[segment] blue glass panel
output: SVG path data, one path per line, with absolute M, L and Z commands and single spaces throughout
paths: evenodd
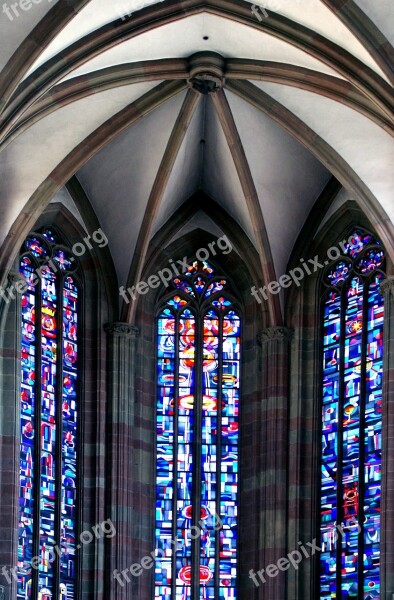
M 215 293 L 222 291 L 226 285 L 226 281 L 224 280 L 219 280 L 221 281 L 216 281 L 212 283 L 208 286 L 206 291 L 204 295 L 206 296 L 204 297 L 208 297 Z
M 182 279 L 177 278 L 175 279 L 174 280 L 174 284 L 177 288 L 182 290 L 183 291 L 187 294 L 193 296 L 191 297 L 195 297 L 195 296 L 194 292 L 188 281 L 186 281 Z
M 204 518 L 202 521 L 204 529 L 200 542 L 200 579 L 202 594 L 215 585 L 215 561 L 218 551 L 214 517 L 217 513 L 218 495 L 217 477 L 219 456 L 218 405 L 218 390 L 217 381 L 219 370 L 219 320 L 217 314 L 211 310 L 204 318 L 203 327 L 203 371 L 202 434 L 202 445 L 201 449 L 202 461 L 201 504 Z
M 60 291 L 63 302 L 63 316 L 60 312 L 60 299 L 58 295 L 59 273 L 50 261 L 40 267 L 40 279 L 35 273 L 35 269 L 29 257 L 25 256 L 21 258 L 20 272 L 29 284 L 27 292 L 22 296 L 22 337 L 21 358 L 22 370 L 21 393 L 21 445 L 20 468 L 21 485 L 20 504 L 20 541 L 18 551 L 18 575 L 17 600 L 32 598 L 32 579 L 37 574 L 39 598 L 51 598 L 57 595 L 54 588 L 56 556 L 60 556 L 59 563 L 59 599 L 74 599 L 75 594 L 76 462 L 77 412 L 76 405 L 77 383 L 77 359 L 78 355 L 77 330 L 78 291 L 74 281 L 69 277 L 64 278 L 64 288 Z M 39 259 L 49 259 L 51 252 L 49 246 L 59 242 L 50 229 L 43 231 L 46 242 L 34 235 L 26 239 L 25 248 Z M 58 498 L 61 502 L 60 513 L 60 536 L 55 525 Z M 33 556 L 33 535 L 36 527 L 39 532 L 37 543 L 37 556 Z M 58 367 L 62 362 L 63 382 L 63 399 L 59 392 L 61 388 Z M 35 485 L 40 486 L 39 492 L 40 500 L 38 506 L 34 506 Z M 59 326 L 62 322 L 62 344 L 58 348 Z M 36 435 L 40 438 L 40 453 L 36 456 Z M 41 369 L 37 373 L 36 354 L 40 357 Z M 56 480 L 61 461 L 62 480 Z M 37 310 L 41 311 L 41 321 L 36 323 Z M 37 567 L 35 572 L 32 568 L 31 561 L 34 557 Z M 62 439 L 62 451 L 59 455 L 57 448 Z M 36 399 L 36 386 L 41 393 Z M 61 251 L 62 258 L 66 257 L 66 251 Z M 38 472 L 38 477 L 34 478 L 34 471 Z M 63 423 L 59 430 L 58 422 Z
M 34 506 L 34 469 L 35 463 L 34 448 L 36 432 L 35 413 L 36 398 L 35 389 L 36 370 L 35 355 L 36 325 L 35 319 L 36 305 L 34 287 L 30 284 L 22 298 L 22 336 L 21 359 L 21 379 L 20 432 L 21 436 L 20 455 L 19 533 L 17 599 L 31 599 L 32 568 L 30 563 L 33 556 L 33 528 Z M 20 271 L 27 281 L 31 281 L 34 271 L 28 258 L 24 258 L 21 262 Z
M 177 452 L 177 500 L 176 513 L 177 525 L 176 538 L 177 542 L 176 561 L 176 578 L 177 594 L 182 593 L 185 597 L 189 597 L 192 555 L 192 532 L 193 496 L 192 498 L 194 461 L 193 454 L 195 398 L 194 396 L 195 374 L 195 320 L 190 311 L 187 309 L 182 312 L 180 320 L 179 351 L 179 377 L 183 376 L 184 381 L 179 388 Z
M 356 261 L 356 267 L 362 274 L 366 275 L 381 266 L 384 261 L 385 257 L 384 252 L 381 248 L 371 248 L 365 252 L 361 258 Z
M 59 266 L 62 271 L 69 271 L 74 269 L 75 258 L 73 257 L 71 253 L 63 249 L 59 249 L 54 252 L 53 259 L 55 263 Z
M 231 307 L 231 302 L 226 298 L 225 297 L 221 297 L 211 303 L 213 304 L 213 306 L 218 309 L 223 311 L 227 309 L 230 305 Z
M 46 229 L 42 230 L 41 235 L 44 237 L 54 245 L 57 244 L 59 244 L 59 241 L 57 235 L 49 228 L 44 228 Z
M 359 503 L 360 497 L 359 478 L 361 381 L 363 318 L 363 296 L 364 288 L 360 278 L 355 277 L 350 279 L 350 283 L 347 293 L 347 303 L 345 317 L 344 376 L 343 423 L 342 464 L 343 522 L 345 533 L 342 537 L 342 590 L 350 596 L 355 593 L 358 588 L 358 531 L 354 524 L 359 522 Z
M 222 396 L 224 407 L 222 412 L 221 433 L 221 476 L 220 517 L 224 526 L 220 533 L 220 544 L 219 551 L 220 561 L 219 584 L 219 598 L 236 598 L 236 592 L 238 552 L 238 443 L 239 419 L 238 409 L 239 403 L 240 361 L 240 319 L 233 310 L 223 320 L 222 343 Z
M 50 252 L 48 245 L 39 238 L 35 236 L 29 236 L 26 240 L 24 245 L 27 251 L 34 255 L 35 257 L 40 258 L 47 258 Z
M 64 282 L 63 295 L 63 393 L 62 404 L 63 420 L 62 453 L 63 460 L 62 467 L 62 495 L 61 518 L 61 547 L 60 570 L 60 583 L 66 593 L 67 600 L 73 600 L 75 596 L 76 552 L 76 512 L 77 490 L 77 428 L 78 416 L 76 402 L 78 347 L 76 341 L 76 333 L 78 325 L 78 289 L 72 277 L 67 277 Z
M 351 269 L 351 265 L 350 261 L 341 260 L 327 273 L 326 278 L 329 284 L 332 285 L 337 286 L 343 283 L 347 278 Z
M 156 527 L 156 543 L 155 596 L 157 600 L 172 599 L 186 600 L 190 598 L 193 573 L 192 548 L 198 541 L 200 598 L 236 598 L 237 560 L 238 448 L 239 382 L 240 354 L 240 317 L 231 308 L 231 302 L 223 296 L 211 303 L 217 310 L 210 309 L 197 323 L 202 335 L 201 355 L 196 356 L 196 321 L 185 298 L 174 293 L 158 320 L 157 374 L 158 392 L 157 402 Z M 214 277 L 214 272 L 208 263 L 195 261 L 189 268 L 185 278 L 174 278 L 173 286 L 190 297 L 190 306 L 200 306 L 204 299 L 223 290 L 227 284 L 225 280 Z M 197 538 L 193 517 L 197 516 L 193 499 L 195 464 L 195 414 L 197 400 L 201 409 L 201 429 L 197 432 L 201 443 L 198 454 L 201 458 L 201 483 L 199 505 L 200 515 Z M 202 396 L 196 398 L 196 363 L 202 371 Z M 224 529 L 219 531 L 221 521 Z
M 204 279 L 200 276 L 193 281 L 193 283 L 194 285 L 198 292 L 198 293 L 202 293 L 203 290 L 205 286 L 205 279 Z
M 42 313 L 41 326 L 42 330 L 41 347 L 41 470 L 40 533 L 39 593 L 54 593 L 54 562 L 49 561 L 49 552 L 56 544 L 55 531 L 56 469 L 58 457 L 56 453 L 56 442 L 58 433 L 56 429 L 57 410 L 56 401 L 57 371 L 57 313 L 58 299 L 56 289 L 56 275 L 48 266 L 42 269 L 43 274 L 42 285 Z
M 367 389 L 366 396 L 365 429 L 364 439 L 365 449 L 364 482 L 365 482 L 364 513 L 365 524 L 364 529 L 364 598 L 373 597 L 380 598 L 380 528 L 381 524 L 380 507 L 382 459 L 382 402 L 383 342 L 383 309 L 384 301 L 379 292 L 379 287 L 383 277 L 380 273 L 374 279 L 369 286 L 368 309 L 368 335 L 366 373 L 366 383 Z
M 323 363 L 322 411 L 323 426 L 322 449 L 321 528 L 321 552 L 320 600 L 330 600 L 337 597 L 336 581 L 340 577 L 342 598 L 358 598 L 361 591 L 364 600 L 380 597 L 380 578 L 379 571 L 381 454 L 383 345 L 383 300 L 379 293 L 379 287 L 384 275 L 377 273 L 370 283 L 363 278 L 383 265 L 384 253 L 379 242 L 360 230 L 356 230 L 343 250 L 351 259 L 338 261 L 325 278 L 333 285 L 346 283 L 340 293 L 330 289 L 325 299 L 323 331 Z M 360 545 L 363 549 L 363 581 L 359 579 L 360 568 L 359 561 Z M 337 539 L 337 524 L 342 524 L 344 533 Z M 336 544 L 340 544 L 341 562 L 337 562 L 338 550 Z M 360 484 L 364 476 L 364 487 Z M 365 461 L 360 464 L 361 455 Z M 338 453 L 341 449 L 339 462 Z
M 365 247 L 372 242 L 373 244 L 375 241 L 370 234 L 367 233 L 360 230 L 355 230 L 350 237 L 346 246 L 346 254 L 348 254 L 353 258 L 360 254 Z
M 179 296 L 176 296 L 174 297 L 168 301 L 168 305 L 175 308 L 175 309 L 179 309 L 187 305 L 187 301 Z
M 157 455 L 156 478 L 157 491 L 156 500 L 156 561 L 155 570 L 156 598 L 171 598 L 172 568 L 172 560 L 174 555 L 173 532 L 174 438 L 174 409 L 175 337 L 175 319 L 167 309 L 158 320 L 158 393 L 156 426 L 157 430 Z
M 194 393 L 195 325 L 194 317 L 187 308 L 180 316 L 178 329 L 179 335 L 178 349 L 176 345 L 176 318 L 167 311 L 158 319 L 158 392 L 157 415 L 157 453 L 156 546 L 157 556 L 155 572 L 155 595 L 159 598 L 170 597 L 174 565 L 176 576 L 176 595 L 180 597 L 189 597 L 192 540 L 191 535 L 192 516 L 193 428 Z M 173 529 L 174 516 L 176 521 L 176 536 Z M 178 371 L 178 382 L 174 382 L 176 370 Z M 173 402 L 178 397 L 177 408 Z M 175 469 L 176 464 L 176 480 L 174 481 Z

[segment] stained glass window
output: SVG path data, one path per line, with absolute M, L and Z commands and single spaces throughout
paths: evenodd
M 26 289 L 22 296 L 21 346 L 20 471 L 18 567 L 17 598 L 21 600 L 36 599 L 71 600 L 75 597 L 77 508 L 77 489 L 78 367 L 78 335 L 80 300 L 80 288 L 76 261 L 70 252 L 61 245 L 57 233 L 47 228 L 28 237 L 23 245 L 20 262 L 20 273 L 26 282 Z
M 370 600 L 380 597 L 380 511 L 382 448 L 382 394 L 384 305 L 378 290 L 384 277 L 384 251 L 379 241 L 367 232 L 357 228 L 343 246 L 343 255 L 329 268 L 324 277 L 325 289 L 323 300 L 323 356 L 321 512 L 320 532 L 322 549 L 320 564 L 320 600 L 345 599 Z
M 158 356 L 157 403 L 156 530 L 155 600 L 187 600 L 192 599 L 233 600 L 237 598 L 238 445 L 241 320 L 225 279 L 216 276 L 213 268 L 206 262 L 195 262 L 184 275 L 173 280 L 174 292 L 167 296 L 158 317 Z

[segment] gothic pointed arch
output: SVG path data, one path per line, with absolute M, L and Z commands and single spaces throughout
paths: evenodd
M 311 560 L 303 562 L 298 572 L 288 574 L 288 597 L 296 591 L 308 600 L 328 593 L 357 594 L 365 579 L 372 593 L 379 593 L 381 585 L 383 596 L 390 582 L 384 574 L 389 567 L 390 556 L 385 553 L 385 541 L 380 547 L 381 569 L 369 574 L 368 565 L 380 563 L 378 558 L 372 561 L 365 520 L 369 516 L 368 497 L 372 494 L 366 466 L 369 460 L 362 433 L 348 434 L 347 427 L 361 427 L 361 431 L 383 427 L 382 445 L 387 449 L 390 442 L 387 432 L 389 427 L 388 392 L 389 378 L 382 362 L 380 367 L 378 401 L 382 411 L 375 424 L 369 423 L 368 402 L 372 392 L 367 393 L 369 377 L 368 368 L 373 362 L 368 357 L 368 352 L 386 336 L 389 341 L 387 323 L 383 328 L 383 320 L 373 327 L 370 310 L 382 311 L 384 303 L 378 291 L 384 278 L 392 276 L 394 266 L 387 255 L 383 274 L 379 265 L 371 264 L 368 271 L 371 277 L 377 276 L 379 280 L 373 290 L 366 272 L 354 271 L 351 281 L 360 286 L 360 294 L 352 297 L 352 287 L 344 287 L 343 314 L 338 323 L 338 333 L 331 339 L 327 328 L 334 326 L 334 320 L 327 321 L 330 315 L 328 289 L 323 280 L 343 258 L 347 263 L 349 251 L 357 262 L 362 259 L 363 247 L 357 246 L 356 239 L 363 240 L 381 252 L 385 250 L 369 222 L 356 202 L 347 200 L 328 219 L 322 214 L 322 224 L 317 224 L 313 236 L 300 236 L 299 245 L 293 252 L 294 259 L 287 268 L 303 267 L 311 258 L 311 273 L 306 272 L 300 286 L 291 286 L 286 297 L 286 320 L 295 330 L 290 389 L 290 436 L 289 493 L 290 535 L 288 543 L 290 551 L 300 539 L 315 539 L 319 550 Z M 323 352 L 329 353 L 336 343 L 341 345 L 338 376 L 341 382 L 331 398 L 323 393 L 323 378 L 326 383 L 336 376 L 328 373 L 329 363 L 323 361 Z M 359 502 L 353 505 L 356 523 L 361 516 L 361 531 L 355 533 L 345 522 L 350 514 L 347 485 L 352 482 L 360 486 Z M 360 460 L 360 472 L 367 474 L 354 481 L 344 466 L 347 454 L 352 438 L 357 439 L 357 449 L 352 450 L 354 460 Z M 360 321 L 363 333 L 349 330 L 354 301 L 358 298 L 360 306 Z M 392 484 L 386 462 L 381 469 L 383 484 L 382 501 L 384 506 L 386 495 Z M 333 516 L 334 528 L 344 522 L 344 533 L 338 532 L 339 543 L 323 529 L 331 523 L 329 515 Z M 377 527 L 377 536 L 383 540 L 391 539 L 390 525 L 383 520 Z M 338 452 L 338 463 L 330 463 L 327 452 L 332 440 Z M 349 405 L 356 409 L 361 421 L 346 418 L 345 409 Z M 350 379 L 356 381 L 358 375 L 360 382 L 360 394 L 351 394 Z M 346 556 L 352 553 L 359 568 L 354 571 L 346 563 Z M 330 567 L 331 577 L 327 573 L 325 560 L 330 552 Z M 333 495 L 328 499 L 329 480 L 333 483 Z M 319 576 L 331 578 L 330 582 L 319 580 Z M 329 433 L 327 418 L 333 420 Z M 354 368 L 348 364 L 349 360 L 356 361 Z M 373 551 L 379 554 L 379 543 Z M 357 558 L 361 553 L 364 557 L 364 562 Z M 376 499 L 380 499 L 380 487 Z
M 10 569 L 5 591 L 12 597 L 33 597 L 45 589 L 67 593 L 69 597 L 81 598 L 100 593 L 102 574 L 96 573 L 93 564 L 104 556 L 105 535 L 89 544 L 78 542 L 83 531 L 105 521 L 105 456 L 100 449 L 105 438 L 104 424 L 106 411 L 105 378 L 99 376 L 105 357 L 105 336 L 99 323 L 111 317 L 115 308 L 111 296 L 106 293 L 99 266 L 100 261 L 98 244 L 89 245 L 93 232 L 88 225 L 82 225 L 61 202 L 53 202 L 40 217 L 22 245 L 22 262 L 17 251 L 1 304 L 2 337 L 1 341 L 2 381 L 0 391 L 0 412 L 6 417 L 1 420 L 1 443 L 3 496 L 1 537 L 11 543 L 2 545 L 0 563 Z M 21 474 L 7 465 L 7 457 L 21 455 Z M 47 265 L 41 251 L 41 247 L 52 255 Z M 77 261 L 79 266 L 74 272 L 70 266 Z M 32 276 L 26 290 L 26 275 Z M 109 274 L 112 267 L 110 262 L 106 267 Z M 19 290 L 13 297 L 7 292 Z M 45 442 L 39 436 L 39 431 L 45 435 Z M 63 334 L 58 324 L 64 322 Z M 28 483 L 34 480 L 33 489 Z
M 158 389 L 156 364 L 157 360 L 156 335 L 157 317 L 161 304 L 172 289 L 176 296 L 173 280 L 180 279 L 182 274 L 182 261 L 193 264 L 198 261 L 196 254 L 220 275 L 220 281 L 225 280 L 231 288 L 231 302 L 235 302 L 242 319 L 241 361 L 239 370 L 242 382 L 240 405 L 244 403 L 244 409 L 239 411 L 240 479 L 236 507 L 239 511 L 239 552 L 237 565 L 240 577 L 235 576 L 236 570 L 233 566 L 233 576 L 219 578 L 220 566 L 213 577 L 212 590 L 224 583 L 234 590 L 234 598 L 249 598 L 252 591 L 248 580 L 242 577 L 247 565 L 258 550 L 259 542 L 259 518 L 255 511 L 242 512 L 242 505 L 259 502 L 258 472 L 261 465 L 248 460 L 248 454 L 257 450 L 259 439 L 260 404 L 259 400 L 260 376 L 259 355 L 256 351 L 257 332 L 268 323 L 267 317 L 251 296 L 250 291 L 255 275 L 254 267 L 260 263 L 252 256 L 257 253 L 243 234 L 238 237 L 237 226 L 227 235 L 223 230 L 232 222 L 229 217 L 220 222 L 222 227 L 222 242 L 218 242 L 219 237 L 199 227 L 178 237 L 175 229 L 181 230 L 185 222 L 184 216 L 192 217 L 194 203 L 191 202 L 166 224 L 167 231 L 161 231 L 155 238 L 148 253 L 149 257 L 142 271 L 142 281 L 154 283 L 148 292 L 139 298 L 134 326 L 138 329 L 133 362 L 136 375 L 131 411 L 127 427 L 133 432 L 130 451 L 132 470 L 130 478 L 133 482 L 133 529 L 137 528 L 142 537 L 139 542 L 128 546 L 128 563 L 137 562 L 140 556 L 150 553 L 155 544 L 155 524 L 153 508 L 156 502 L 156 469 L 154 459 L 156 452 L 156 436 L 153 424 L 158 415 L 155 397 Z M 141 577 L 132 579 L 133 590 L 142 600 L 151 600 L 154 573 L 153 569 L 142 573 Z M 154 278 L 160 271 L 178 265 L 180 278 L 174 272 L 168 287 Z M 187 580 L 191 564 L 185 564 L 181 575 Z M 152 470 L 141 469 L 142 461 L 152 464 Z M 211 532 L 212 542 L 219 543 L 220 535 Z M 241 254 L 245 246 L 252 250 L 250 256 Z M 200 508 L 207 505 L 200 498 L 197 502 Z M 218 291 L 217 298 L 225 298 L 226 294 Z M 208 511 L 214 512 L 215 498 Z M 209 257 L 203 252 L 198 250 L 206 250 L 210 253 Z M 193 508 L 195 518 L 199 509 Z M 222 418 L 230 418 L 223 411 Z M 207 566 L 202 559 L 200 566 Z M 216 502 L 220 512 L 218 495 Z M 231 530 L 228 523 L 225 529 Z M 147 505 L 152 509 L 147 512 Z M 175 562 L 171 569 L 176 569 Z M 192 581 L 197 581 L 195 574 Z

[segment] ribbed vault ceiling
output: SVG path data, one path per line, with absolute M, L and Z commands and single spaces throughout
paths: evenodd
M 239 224 L 259 255 L 261 279 L 267 282 L 283 274 L 297 238 L 314 206 L 334 176 L 347 191 L 342 196 L 356 199 L 387 244 L 392 233 L 394 209 L 393 192 L 393 50 L 387 39 L 394 13 L 389 1 L 376 2 L 328 0 L 271 0 L 261 3 L 270 16 L 252 12 L 252 5 L 242 0 L 166 0 L 162 2 L 89 0 L 49 3 L 44 0 L 10 20 L 3 11 L 0 21 L 1 50 L 0 101 L 0 241 L 3 245 L 1 269 L 4 274 L 15 256 L 16 243 L 31 227 L 47 203 L 57 197 L 70 206 L 62 186 L 75 174 L 98 220 L 108 236 L 119 285 L 138 281 L 153 236 L 158 233 L 196 192 L 202 191 Z M 221 231 L 206 207 L 189 222 L 190 227 Z M 271 297 L 268 308 L 272 323 L 282 320 L 278 298 Z M 123 307 L 123 317 L 132 320 L 133 312 Z M 321 217 L 331 208 L 328 200 Z

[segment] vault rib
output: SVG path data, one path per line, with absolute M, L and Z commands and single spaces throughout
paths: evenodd
M 223 90 L 218 90 L 211 98 L 232 156 L 248 209 L 258 251 L 264 284 L 268 285 L 271 281 L 276 281 L 276 277 L 270 244 L 257 192 L 242 142 L 237 129 L 231 109 Z M 270 326 L 282 326 L 282 316 L 278 296 L 268 293 L 268 311 Z

